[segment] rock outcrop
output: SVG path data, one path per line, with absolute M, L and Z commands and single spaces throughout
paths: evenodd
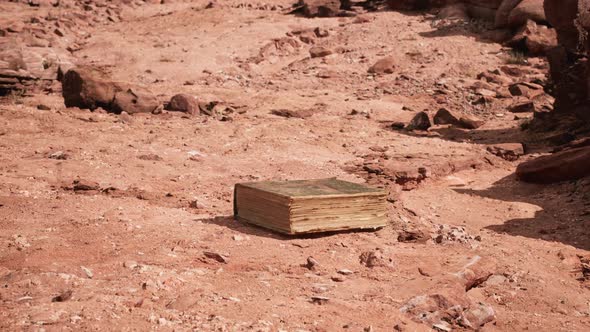
M 107 74 L 94 68 L 84 67 L 77 67 L 69 70 L 64 76 L 62 83 L 62 92 L 64 99 L 65 107 L 77 107 L 93 110 L 100 107 L 110 112 L 119 113 L 125 112 L 130 114 L 137 113 L 149 113 L 157 111 L 160 107 L 159 101 L 147 88 L 127 83 L 112 81 Z
M 544 183 L 550 183 L 569 180 L 575 180 L 583 177 L 590 176 L 590 146 L 583 147 L 566 150 L 550 155 L 537 158 L 523 163 L 518 166 L 516 173 L 517 177 L 522 180 L 527 182 Z
M 587 58 L 590 45 L 587 35 L 590 30 L 590 1 L 582 0 L 545 0 L 545 13 L 548 21 L 556 29 L 559 46 L 551 50 L 548 54 L 548 58 L 550 65 L 550 72 L 554 85 L 554 95 L 556 99 L 554 108 L 557 113 L 569 113 L 574 114 L 584 121 L 590 122 L 590 69 Z

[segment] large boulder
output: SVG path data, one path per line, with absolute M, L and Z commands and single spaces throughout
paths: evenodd
M 92 110 L 101 107 L 106 110 L 110 108 L 115 96 L 116 91 L 114 85 L 109 79 L 105 73 L 89 67 L 77 67 L 67 71 L 62 80 L 62 93 L 66 107 L 73 107 L 86 108 Z
M 550 183 L 569 180 L 575 180 L 583 177 L 590 176 L 590 146 L 578 148 L 563 151 L 550 155 L 541 157 L 522 163 L 517 167 L 516 174 L 519 179 L 527 182 L 544 183 Z
M 160 106 L 160 104 L 156 97 L 146 88 L 126 83 L 116 82 L 112 81 L 107 74 L 94 68 L 86 67 L 77 67 L 71 69 L 66 72 L 62 80 L 62 93 L 66 107 L 78 107 L 93 110 L 100 107 L 110 112 L 117 113 L 126 112 L 130 114 L 137 113 L 148 113 L 156 111 Z
M 508 19 L 508 25 L 512 27 L 518 27 L 524 24 L 529 20 L 534 21 L 538 23 L 543 23 L 547 22 L 545 14 L 543 0 L 522 0 L 510 13 Z

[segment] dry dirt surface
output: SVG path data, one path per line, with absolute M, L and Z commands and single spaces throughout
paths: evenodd
M 286 13 L 294 1 L 240 2 L 234 0 L 177 2 L 125 6 L 116 22 L 84 27 L 83 39 L 71 54 L 75 63 L 98 66 L 118 80 L 144 84 L 164 102 L 177 93 L 191 94 L 201 101 L 228 104 L 219 114 L 194 116 L 175 112 L 127 115 L 65 107 L 60 91 L 5 96 L 0 105 L 0 330 L 62 331 L 67 330 L 326 331 L 447 331 L 455 330 L 510 331 L 590 331 L 590 179 L 545 186 L 522 183 L 513 176 L 516 165 L 542 151 L 542 138 L 520 129 L 528 114 L 516 116 L 506 110 L 514 99 L 498 84 L 498 97 L 487 96 L 485 87 L 472 89 L 478 75 L 509 66 L 520 69 L 529 80 L 545 81 L 546 61 L 536 57 L 521 65 L 507 65 L 507 48 L 478 38 L 476 23 L 441 29 L 434 15 L 380 11 L 350 17 L 308 18 Z M 237 182 L 321 178 L 328 177 L 381 186 L 390 191 L 390 226 L 374 232 L 351 232 L 289 238 L 232 220 L 232 188 Z M 395 130 L 390 124 L 409 121 L 420 110 L 432 114 L 442 107 L 486 121 L 476 131 L 444 127 L 423 131 Z M 527 155 L 507 161 L 487 151 L 488 145 L 528 142 Z M 56 9 L 41 6 L 22 11 L 14 3 L 1 3 L 3 20 Z M 372 64 L 388 56 L 396 63 L 391 73 L 367 73 Z M 329 51 L 310 58 L 310 48 L 317 46 Z M 495 74 L 513 82 L 517 81 L 505 69 Z

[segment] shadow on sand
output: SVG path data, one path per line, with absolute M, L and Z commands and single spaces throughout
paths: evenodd
M 509 202 L 522 202 L 538 206 L 542 210 L 536 211 L 534 217 L 513 219 L 508 220 L 501 225 L 492 225 L 485 228 L 495 232 L 544 240 L 554 242 L 560 242 L 581 249 L 590 250 L 590 178 L 550 185 L 540 185 L 524 183 L 517 180 L 513 174 L 494 183 L 492 187 L 484 190 L 460 189 L 453 189 L 460 194 L 473 195 Z
M 346 234 L 365 233 L 374 233 L 376 230 L 347 230 L 330 232 L 312 233 L 308 234 L 292 235 L 284 234 L 272 231 L 256 225 L 250 224 L 235 220 L 233 215 L 221 216 L 205 219 L 200 219 L 199 221 L 206 224 L 212 224 L 228 228 L 229 229 L 247 235 L 270 238 L 274 239 L 287 241 L 292 240 L 299 240 L 324 238 Z

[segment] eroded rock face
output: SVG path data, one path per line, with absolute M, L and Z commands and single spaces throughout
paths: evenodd
M 584 121 L 590 122 L 590 70 L 588 63 L 587 56 L 590 46 L 588 39 L 583 37 L 590 31 L 590 2 L 583 0 L 544 0 L 545 15 L 548 21 L 556 29 L 559 46 L 548 52 L 548 58 L 550 65 L 550 71 L 554 86 L 555 101 L 554 110 L 559 113 L 571 113 L 575 114 Z

